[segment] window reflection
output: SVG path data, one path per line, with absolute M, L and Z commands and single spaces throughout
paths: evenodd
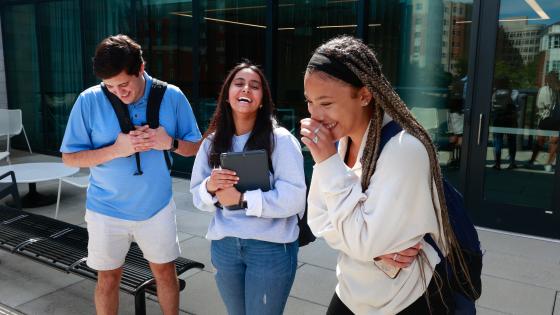
M 205 129 L 214 110 L 220 87 L 229 70 L 243 59 L 247 58 L 259 65 L 264 66 L 265 54 L 266 8 L 266 1 L 234 1 L 230 0 L 220 1 L 207 0 L 200 3 L 202 11 L 202 23 L 200 31 L 200 83 L 199 90 L 200 100 L 198 108 L 199 127 Z
M 468 57 L 471 23 L 472 1 L 413 0 L 415 1 L 376 1 L 371 4 L 368 43 L 376 52 L 383 66 L 384 72 L 417 119 L 427 129 L 438 148 L 440 161 L 444 173 L 454 184 L 458 182 L 464 119 L 463 111 L 466 92 Z
M 178 86 L 188 97 L 191 93 L 193 80 L 192 75 L 192 38 L 190 30 L 192 29 L 192 18 L 186 18 L 176 14 L 179 12 L 190 12 L 192 4 L 178 1 L 174 2 L 148 1 L 143 6 L 139 6 L 138 22 L 138 38 L 143 47 L 144 57 L 146 61 L 146 69 L 149 74 L 159 79 L 164 80 Z
M 278 67 L 277 88 L 277 99 L 278 117 L 281 123 L 295 134 L 299 119 L 308 116 L 307 108 L 304 102 L 303 91 L 303 75 L 308 61 L 314 49 L 327 40 L 337 35 L 346 34 L 355 35 L 357 25 L 356 14 L 356 1 L 307 1 L 279 0 L 279 18 L 277 63 Z
M 490 121 L 485 178 L 485 197 L 490 200 L 549 209 L 551 203 L 554 174 L 558 148 L 558 131 L 560 127 L 560 82 L 559 78 L 560 64 L 560 10 L 554 0 L 532 1 L 516 1 L 501 1 L 499 29 L 497 35 L 493 93 L 490 108 Z

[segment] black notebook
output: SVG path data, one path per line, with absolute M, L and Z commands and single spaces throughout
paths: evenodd
M 235 186 L 238 191 L 242 192 L 259 189 L 266 191 L 270 190 L 268 155 L 266 150 L 250 150 L 252 151 L 222 153 L 220 157 L 221 167 L 225 169 L 231 170 L 236 172 L 239 179 L 238 183 Z

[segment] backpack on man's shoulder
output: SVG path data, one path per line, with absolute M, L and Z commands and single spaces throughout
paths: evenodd
M 146 113 L 147 123 L 151 129 L 155 129 L 159 127 L 159 114 L 162 100 L 167 88 L 167 83 L 153 78 L 148 97 L 148 101 Z M 101 84 L 101 89 L 110 102 L 116 115 L 122 132 L 126 134 L 135 129 L 134 125 L 132 123 L 128 109 L 128 105 L 124 104 L 117 96 L 110 92 L 104 84 Z M 135 155 L 137 171 L 134 175 L 141 175 L 143 174 L 140 161 L 140 155 L 137 151 Z M 164 149 L 163 154 L 168 170 L 171 170 L 171 164 L 170 153 Z
M 482 252 L 477 232 L 465 209 L 463 196 L 444 178 L 443 183 L 444 192 L 450 223 L 459 245 L 469 272 L 468 276 L 457 269 L 459 282 L 451 273 L 451 269 L 446 257 L 443 256 L 436 243 L 429 234 L 423 238 L 427 242 L 437 251 L 444 266 L 448 273 L 448 278 L 451 284 L 453 292 L 456 311 L 461 310 L 466 314 L 475 314 L 475 310 L 474 301 L 480 297 L 481 293 Z M 392 121 L 382 128 L 379 152 L 381 152 L 386 143 L 394 136 L 403 130 L 396 122 Z M 469 283 L 469 279 L 472 285 L 472 289 Z

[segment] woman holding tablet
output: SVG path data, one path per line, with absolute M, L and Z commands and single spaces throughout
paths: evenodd
M 296 215 L 303 215 L 305 208 L 306 189 L 301 148 L 298 140 L 285 128 L 277 126 L 273 114 L 273 104 L 269 87 L 261 70 L 246 60 L 232 69 L 226 78 L 217 101 L 217 107 L 196 158 L 192 173 L 190 190 L 193 195 L 193 204 L 202 211 L 215 212 L 206 236 L 211 242 L 211 258 L 216 271 L 215 277 L 218 289 L 230 315 L 256 314 L 282 315 L 296 273 L 298 246 L 298 220 Z M 241 193 L 234 186 L 239 179 L 234 172 L 220 167 L 220 153 L 235 152 L 265 149 L 271 161 L 269 176 L 271 189 L 267 191 L 251 190 Z

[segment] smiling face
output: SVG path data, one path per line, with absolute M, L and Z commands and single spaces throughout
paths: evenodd
M 234 115 L 256 115 L 257 112 L 262 103 L 263 93 L 262 81 L 259 74 L 249 68 L 245 68 L 236 73 L 230 85 L 228 93 L 228 101 L 233 111 Z
M 371 94 L 365 87 L 357 88 L 343 82 L 334 79 L 319 71 L 315 71 L 311 73 L 307 72 L 304 78 L 304 87 L 308 110 L 312 118 L 320 122 L 325 128 L 330 130 L 334 138 L 338 140 L 346 136 L 350 136 L 355 141 L 354 137 L 360 140 L 367 127 L 372 113 L 371 106 L 368 105 L 371 99 Z
M 130 75 L 124 70 L 117 75 L 113 77 L 103 80 L 103 82 L 109 91 L 115 95 L 125 104 L 129 104 L 133 103 L 137 101 L 143 96 L 144 92 L 145 84 L 145 80 L 143 76 L 144 70 L 144 65 L 141 65 L 140 71 L 138 75 Z

